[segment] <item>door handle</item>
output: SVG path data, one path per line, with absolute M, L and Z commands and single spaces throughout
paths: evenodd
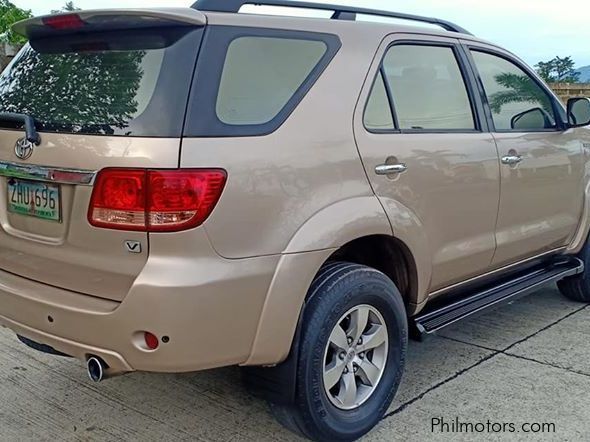
M 508 155 L 501 158 L 502 163 L 506 165 L 515 165 L 519 163 L 523 160 L 522 156 L 518 155 Z
M 405 172 L 407 168 L 406 164 L 402 163 L 397 164 L 385 164 L 376 166 L 375 171 L 376 175 L 384 175 L 399 174 Z

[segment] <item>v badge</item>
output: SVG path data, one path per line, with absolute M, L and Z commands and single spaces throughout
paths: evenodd
M 127 240 L 124 243 L 126 250 L 131 253 L 141 253 L 142 249 L 141 242 L 137 241 Z

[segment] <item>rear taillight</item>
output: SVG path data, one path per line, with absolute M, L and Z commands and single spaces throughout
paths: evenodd
M 60 15 L 56 15 L 42 18 L 42 23 L 47 26 L 57 30 L 78 29 L 84 27 L 86 23 L 84 22 L 78 14 L 64 14 Z
M 170 232 L 194 228 L 203 223 L 212 211 L 220 197 L 226 181 L 227 176 L 225 171 L 218 169 L 145 170 L 135 169 L 103 169 L 98 175 L 94 186 L 88 214 L 90 224 L 99 227 L 123 230 Z

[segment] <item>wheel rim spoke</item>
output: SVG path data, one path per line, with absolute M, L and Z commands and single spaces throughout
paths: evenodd
M 358 368 L 357 374 L 365 385 L 371 386 L 375 386 L 379 380 L 381 373 L 381 369 L 371 362 L 372 361 L 365 360 Z
M 351 314 L 350 326 L 348 335 L 352 337 L 355 344 L 362 335 L 364 331 L 367 326 L 369 317 L 369 310 L 367 307 L 361 306 Z
M 346 365 L 342 360 L 336 358 L 326 369 L 324 373 L 324 382 L 325 388 L 329 390 L 333 387 L 339 382 L 342 377 L 343 372 Z
M 329 338 L 329 342 L 337 349 L 343 351 L 348 351 L 348 346 L 347 337 L 345 332 L 339 324 L 333 329 L 333 330 Z
M 359 351 L 368 351 L 376 348 L 380 346 L 386 342 L 387 338 L 387 333 L 385 327 L 381 325 L 373 325 L 367 333 L 362 336 L 363 340 L 363 343 L 357 347 Z
M 348 373 L 344 374 L 342 377 L 340 391 L 337 398 L 345 407 L 352 407 L 356 404 L 357 394 L 357 390 L 356 379 L 351 366 Z

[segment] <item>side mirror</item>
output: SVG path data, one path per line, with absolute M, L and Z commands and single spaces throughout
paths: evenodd
M 571 128 L 581 127 L 590 125 L 590 98 L 573 98 L 568 100 L 567 106 L 568 126 Z
M 550 128 L 554 126 L 551 116 L 546 111 L 541 108 L 533 108 L 516 115 L 511 119 L 511 128 L 518 130 L 537 130 Z

